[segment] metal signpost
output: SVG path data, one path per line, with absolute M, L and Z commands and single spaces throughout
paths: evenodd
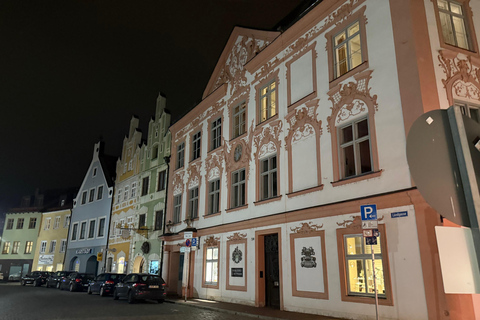
M 367 245 L 370 245 L 371 249 L 372 259 L 372 268 L 374 284 L 375 300 L 376 315 L 376 319 L 378 320 L 378 298 L 376 278 L 375 267 L 375 263 L 374 250 L 373 245 L 377 245 L 377 237 L 379 236 L 377 214 L 377 209 L 375 204 L 370 205 L 363 205 L 360 207 L 363 233 Z
M 186 239 L 185 244 L 184 264 L 185 272 L 185 296 L 184 300 L 186 303 L 187 299 L 188 288 L 189 274 L 189 260 L 190 252 L 191 240 L 193 236 L 193 232 L 185 232 L 184 235 L 184 239 Z

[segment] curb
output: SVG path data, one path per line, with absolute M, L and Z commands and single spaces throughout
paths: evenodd
M 175 304 L 179 304 L 184 305 L 189 307 L 198 308 L 202 309 L 215 311 L 217 312 L 226 313 L 234 315 L 238 315 L 250 317 L 259 319 L 272 320 L 284 320 L 286 319 L 274 317 L 254 314 L 245 312 L 235 311 L 227 309 L 218 308 L 197 304 L 193 304 L 188 302 L 184 302 L 180 300 L 170 300 L 166 299 L 165 302 Z

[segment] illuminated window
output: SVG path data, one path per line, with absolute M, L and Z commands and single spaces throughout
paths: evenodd
M 3 248 L 2 250 L 2 254 L 8 254 L 10 250 L 10 242 L 4 242 Z
M 277 89 L 275 80 L 260 89 L 260 107 L 259 122 L 262 122 L 277 114 L 276 99 L 276 91 Z
M 447 44 L 468 50 L 472 50 L 471 42 L 468 28 L 467 17 L 462 3 L 450 0 L 437 0 L 439 18 L 444 42 Z
M 12 254 L 18 254 L 19 249 L 20 245 L 20 241 L 14 241 L 13 244 L 12 250 Z
M 369 127 L 367 119 L 361 119 L 339 128 L 340 170 L 341 170 L 340 174 L 341 178 L 347 178 L 371 172 L 373 171 L 371 155 Z
M 335 35 L 333 41 L 334 49 L 335 67 L 334 65 L 335 78 L 339 77 L 358 66 L 363 62 L 360 29 L 360 25 L 357 20 L 339 33 Z
M 206 247 L 205 269 L 205 284 L 208 285 L 217 285 L 218 283 L 218 247 L 208 247 L 207 249 Z
M 32 253 L 33 245 L 33 241 L 26 241 L 25 250 L 25 254 L 29 254 Z

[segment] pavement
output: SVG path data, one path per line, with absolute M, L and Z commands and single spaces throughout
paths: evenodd
M 230 303 L 211 300 L 199 299 L 188 299 L 185 303 L 184 299 L 173 297 L 168 297 L 166 302 L 171 303 L 180 304 L 193 307 L 227 313 L 234 315 L 248 316 L 254 318 L 270 320 L 315 320 L 343 320 L 343 318 L 337 318 L 333 317 L 310 314 L 278 310 L 266 307 L 258 307 L 240 304 Z

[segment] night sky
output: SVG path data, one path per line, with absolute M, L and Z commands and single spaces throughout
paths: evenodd
M 103 137 L 107 154 L 118 156 L 132 116 L 137 114 L 145 138 L 149 119 L 154 115 L 157 93 L 162 92 L 167 96 L 167 107 L 171 112 L 173 120 L 177 120 L 200 101 L 210 76 L 235 25 L 270 30 L 303 0 L 296 0 L 140 1 L 65 0 L 59 1 L 1 1 L 0 7 L 0 213 L 19 204 L 21 196 L 31 194 L 38 188 L 42 191 L 54 188 L 79 187 L 91 160 L 94 143 Z

